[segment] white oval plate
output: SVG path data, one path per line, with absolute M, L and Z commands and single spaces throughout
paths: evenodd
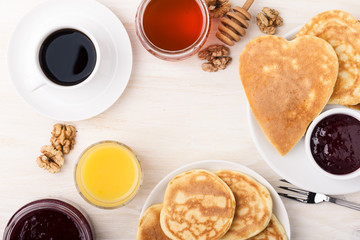
M 262 157 L 273 170 L 284 179 L 299 187 L 310 191 L 319 192 L 332 195 L 353 193 L 354 192 L 360 191 L 360 177 L 354 179 L 344 180 L 336 180 L 320 174 L 312 165 L 305 152 L 304 136 L 287 155 L 283 156 L 280 155 L 268 140 L 260 127 L 249 106 L 247 112 L 251 134 L 256 146 Z M 283 37 L 289 40 L 293 39 L 301 27 L 299 27 L 285 35 Z M 344 107 L 337 105 L 327 105 L 324 110 L 337 107 Z
M 285 207 L 281 199 L 273 187 L 261 176 L 252 170 L 240 164 L 226 161 L 218 160 L 205 160 L 191 163 L 183 166 L 171 172 L 160 181 L 154 188 L 146 200 L 142 209 L 140 219 L 144 212 L 144 211 L 152 205 L 163 202 L 163 198 L 168 184 L 172 178 L 181 173 L 193 169 L 203 169 L 211 171 L 219 170 L 224 169 L 232 170 L 241 172 L 253 177 L 262 184 L 267 187 L 271 194 L 273 201 L 273 213 L 277 216 L 279 220 L 283 226 L 290 240 L 290 225 L 288 215 Z
M 75 121 L 90 118 L 106 110 L 118 99 L 126 87 L 130 77 L 132 66 L 132 52 L 130 40 L 124 27 L 115 14 L 106 7 L 94 0 L 68 0 L 56 1 L 50 0 L 39 4 L 26 14 L 18 24 L 13 33 L 8 48 L 8 68 L 14 86 L 24 100 L 32 107 L 40 113 L 50 118 L 62 121 Z M 76 26 L 89 32 L 96 40 L 100 49 L 100 65 L 93 79 L 86 84 L 77 88 L 55 87 L 48 84 L 35 90 L 31 89 L 31 79 L 34 75 L 34 71 L 38 71 L 37 54 L 38 44 L 45 29 L 72 27 Z

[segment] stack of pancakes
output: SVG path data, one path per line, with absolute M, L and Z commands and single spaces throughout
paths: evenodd
M 214 172 L 199 169 L 189 171 L 181 174 L 173 178 L 169 183 L 166 190 L 163 203 L 153 205 L 145 211 L 140 220 L 137 235 L 137 240 L 211 240 L 219 239 L 226 240 L 259 239 L 263 240 L 270 239 L 282 240 L 287 238 L 285 230 L 272 212 L 272 199 L 268 189 L 253 178 L 245 174 L 229 170 L 221 170 Z
M 334 89 L 329 101 L 329 104 L 351 105 L 351 106 L 360 104 L 360 23 L 353 16 L 346 12 L 339 10 L 331 10 L 319 14 L 314 17 L 307 23 L 306 23 L 298 33 L 296 37 L 307 35 L 315 36 L 325 40 L 333 47 L 338 57 L 339 63 L 339 72 Z
M 297 143 L 301 139 L 310 123 L 321 113 L 326 104 L 339 104 L 354 108 L 360 109 L 360 23 L 352 16 L 344 11 L 332 10 L 317 15 L 303 27 L 292 41 L 288 41 L 282 38 L 274 36 L 261 36 L 247 44 L 240 56 L 239 71 L 246 95 L 253 113 L 263 131 L 271 143 L 281 155 L 287 154 Z

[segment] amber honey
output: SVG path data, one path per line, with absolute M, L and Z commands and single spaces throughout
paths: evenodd
M 206 17 L 199 4 L 199 0 L 150 0 L 145 9 L 143 16 L 142 23 L 145 34 L 149 41 L 157 47 L 169 51 L 176 51 L 186 49 L 195 43 L 202 34 L 204 26 L 204 20 Z

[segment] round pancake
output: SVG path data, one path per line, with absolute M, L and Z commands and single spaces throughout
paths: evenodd
M 229 170 L 220 170 L 215 172 L 230 188 L 235 196 L 236 204 L 235 216 L 234 217 L 233 222 L 229 230 L 220 240 L 240 240 L 249 238 L 256 235 L 265 229 L 271 219 L 272 211 L 272 199 L 270 193 L 266 187 L 253 178 L 245 174 Z
M 145 211 L 140 220 L 137 232 L 137 240 L 172 240 L 166 236 L 163 232 L 160 225 L 160 213 L 162 208 L 162 204 L 155 204 L 150 207 Z
M 360 103 L 360 24 L 353 16 L 346 12 L 339 10 L 331 10 L 319 14 L 314 17 L 307 23 L 303 27 L 296 36 L 311 35 L 319 37 L 330 43 L 336 52 L 339 60 L 339 72 L 333 93 L 329 101 L 331 104 L 354 105 Z
M 233 219 L 236 204 L 234 196 L 229 187 L 218 177 L 213 173 L 203 170 L 191 170 L 174 177 L 169 183 L 165 193 L 163 206 L 160 217 L 161 228 L 168 237 L 174 240 L 213 240 L 218 239 L 225 234 L 230 227 Z
M 265 230 L 260 233 L 257 235 L 249 239 L 250 240 L 286 240 L 288 239 L 285 231 L 282 225 L 279 221 L 274 214 L 273 214 L 269 223 Z
M 356 104 L 358 105 L 347 105 L 347 107 L 358 110 L 360 111 L 360 104 Z
M 297 143 L 305 133 L 307 128 L 314 118 L 319 115 L 328 101 L 333 91 L 338 74 L 338 60 L 335 52 L 331 45 L 324 40 L 313 36 L 302 36 L 290 41 L 280 37 L 269 35 L 256 38 L 247 44 L 240 56 L 239 63 L 239 73 L 249 104 L 254 115 L 261 128 L 270 142 L 282 156 L 287 154 Z

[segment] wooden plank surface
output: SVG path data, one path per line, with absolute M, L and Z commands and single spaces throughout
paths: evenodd
M 0 182 L 0 233 L 2 233 L 8 221 L 14 212 L 23 205 L 33 200 L 46 197 L 57 197 L 70 200 L 87 212 L 95 226 L 97 238 L 101 240 L 124 239 L 135 239 L 138 220 L 143 203 L 154 186 L 169 172 L 187 163 L 199 160 L 212 159 L 220 159 L 240 163 L 253 169 L 263 176 L 275 186 L 278 182 L 279 176 L 261 159 L 251 138 L 246 117 L 246 100 L 237 71 L 238 57 L 247 42 L 261 34 L 253 19 L 247 35 L 230 50 L 234 61 L 226 70 L 215 73 L 206 73 L 201 70 L 201 63 L 196 57 L 180 62 L 165 62 L 150 55 L 141 45 L 136 36 L 134 22 L 136 10 L 141 0 L 101 0 L 100 2 L 111 9 L 123 23 L 130 37 L 134 53 L 133 70 L 129 85 L 117 102 L 105 112 L 91 119 L 72 123 L 78 128 L 77 143 L 74 150 L 68 155 L 66 163 L 59 174 L 52 175 L 37 167 L 35 161 L 41 146 L 48 143 L 52 126 L 56 121 L 43 117 L 23 102 L 11 83 L 6 64 L 6 54 L 9 38 L 17 23 L 25 13 L 41 1 L 37 0 L 0 0 L 0 157 L 1 161 Z M 123 142 L 133 148 L 138 155 L 144 170 L 144 183 L 135 199 L 127 206 L 114 210 L 102 210 L 89 205 L 77 193 L 73 180 L 74 166 L 80 153 L 89 145 L 96 141 L 111 139 Z M 284 199 L 289 214 L 293 239 L 360 239 L 360 212 L 329 204 L 307 205 Z M 256 0 L 250 10 L 251 15 L 255 15 L 265 6 L 276 8 L 284 19 L 284 26 L 279 29 L 279 36 L 304 23 L 317 13 L 331 9 L 343 9 L 360 19 L 360 1 L 338 0 Z M 339 197 L 349 200 L 360 202 L 360 192 Z M 213 21 L 212 30 L 207 44 L 218 42 L 214 37 L 217 22 Z M 243 1 L 232 0 L 233 5 L 242 5 Z

